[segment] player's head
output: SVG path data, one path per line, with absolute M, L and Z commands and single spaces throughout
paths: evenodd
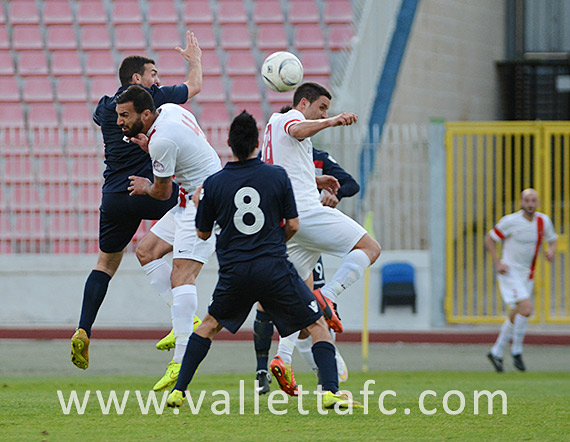
M 528 216 L 532 217 L 539 205 L 539 200 L 538 195 L 535 189 L 531 188 L 526 188 L 528 189 L 523 190 L 521 194 L 521 203 L 520 201 L 521 208 L 526 214 Z
M 327 118 L 332 96 L 328 90 L 323 86 L 319 84 L 311 82 L 307 82 L 300 85 L 295 91 L 293 99 L 293 107 L 303 113 L 306 119 L 312 120 L 324 118 Z
M 133 137 L 142 132 L 148 130 L 156 118 L 156 108 L 152 97 L 148 91 L 142 87 L 137 85 L 132 85 L 116 97 L 117 124 L 123 131 L 124 136 L 129 137 Z
M 126 86 L 130 84 L 139 84 L 150 89 L 154 83 L 160 87 L 160 81 L 154 59 L 141 56 L 127 56 L 121 63 L 119 70 L 119 78 L 122 86 Z
M 256 121 L 253 116 L 244 110 L 242 113 L 235 117 L 231 124 L 228 139 L 228 143 L 235 157 L 242 163 L 254 155 L 253 154 L 256 149 L 259 145 L 259 135 Z

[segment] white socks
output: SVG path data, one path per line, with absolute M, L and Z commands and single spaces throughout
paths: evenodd
M 529 318 L 521 315 L 517 313 L 514 320 L 513 335 L 513 342 L 512 346 L 511 351 L 513 355 L 522 354 L 522 346 Z
M 187 284 L 178 287 L 172 288 L 173 304 L 171 308 L 172 326 L 176 341 L 173 360 L 177 363 L 181 363 L 187 346 L 188 339 L 192 332 L 193 326 L 193 319 L 197 309 L 197 305 L 198 301 L 197 296 L 196 286 Z
M 162 258 L 159 258 L 141 267 L 149 277 L 151 286 L 157 291 L 169 307 L 172 307 L 173 301 L 173 297 L 171 287 L 171 281 L 170 277 L 172 268 L 170 264 Z
M 277 353 L 278 357 L 279 355 L 285 364 L 292 364 L 292 355 L 295 348 L 295 344 L 300 332 L 298 331 L 284 338 L 280 337 Z
M 318 368 L 315 362 L 313 357 L 312 350 L 313 340 L 311 336 L 305 339 L 296 338 L 296 347 L 299 352 L 309 367 L 318 375 Z
M 501 330 L 495 344 L 491 349 L 491 353 L 502 360 L 504 352 L 510 341 L 513 335 L 513 325 L 508 317 L 507 317 L 501 328 Z
M 361 278 L 364 273 L 365 269 L 369 267 L 371 263 L 367 254 L 363 251 L 359 249 L 355 249 L 346 255 L 339 268 L 330 282 L 326 283 L 321 289 L 321 293 L 333 302 L 336 302 L 337 296 L 343 291 L 359 279 Z

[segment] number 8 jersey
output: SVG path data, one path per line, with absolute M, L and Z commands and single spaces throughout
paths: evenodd
M 217 234 L 216 251 L 220 268 L 232 263 L 248 261 L 264 256 L 287 257 L 284 237 L 283 220 L 298 217 L 291 183 L 283 167 L 266 164 L 256 158 L 241 162 L 228 162 L 223 169 L 205 180 L 196 217 L 196 226 L 199 231 L 211 232 L 216 222 L 222 230 Z

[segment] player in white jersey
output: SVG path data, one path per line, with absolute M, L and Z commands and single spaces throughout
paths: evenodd
M 167 103 L 156 110 L 149 93 L 139 86 L 132 86 L 117 97 L 117 124 L 122 128 L 124 135 L 149 152 L 153 167 L 154 183 L 144 177 L 130 176 L 130 195 L 148 195 L 160 200 L 170 198 L 174 174 L 180 186 L 179 204 L 174 207 L 155 224 L 148 234 L 157 236 L 156 243 L 173 246 L 173 263 L 170 278 L 160 290 L 171 290 L 173 302 L 171 310 L 173 332 L 176 342 L 173 360 L 169 364 L 165 374 L 153 388 L 157 391 L 167 389 L 176 382 L 189 336 L 192 332 L 193 320 L 197 307 L 196 277 L 215 249 L 215 240 L 203 241 L 198 238 L 195 227 L 195 207 L 191 200 L 191 196 L 207 177 L 221 169 L 219 157 L 207 140 L 192 113 L 178 105 Z
M 503 372 L 503 354 L 512 337 L 513 341 L 511 351 L 515 367 L 522 371 L 526 370 L 522 358 L 522 345 L 529 317 L 533 310 L 531 296 L 533 291 L 535 267 L 542 241 L 546 241 L 548 245 L 544 252 L 546 259 L 551 262 L 554 258 L 557 237 L 552 222 L 548 216 L 535 210 L 539 206 L 538 193 L 530 188 L 523 191 L 521 195 L 521 210 L 515 213 L 503 217 L 485 237 L 485 245 L 491 255 L 496 268 L 499 287 L 504 301 L 510 308 L 509 316 L 505 321 L 496 342 L 488 356 L 497 372 Z M 498 258 L 495 243 L 503 241 L 502 258 Z
M 342 332 L 342 325 L 332 307 L 338 295 L 362 276 L 366 268 L 376 261 L 381 251 L 380 245 L 360 225 L 337 209 L 321 205 L 319 186 L 335 194 L 339 186 L 337 180 L 330 176 L 316 177 L 313 159 L 313 147 L 310 137 L 329 127 L 353 125 L 357 122 L 357 114 L 343 113 L 329 118 L 327 114 L 332 96 L 327 89 L 316 83 L 303 83 L 295 92 L 293 99 L 293 109 L 285 113 L 273 113 L 265 129 L 262 157 L 265 162 L 279 165 L 285 168 L 291 180 L 299 215 L 300 229 L 288 243 L 288 254 L 298 273 L 309 287 L 313 287 L 312 272 L 321 254 L 326 253 L 344 258 L 341 265 L 330 281 L 314 293 L 331 328 L 337 332 Z M 291 357 L 297 336 L 294 334 L 280 341 L 277 355 L 270 364 L 273 373 L 290 371 Z M 280 384 L 288 380 L 275 376 Z M 293 385 L 285 385 L 285 389 L 291 389 Z

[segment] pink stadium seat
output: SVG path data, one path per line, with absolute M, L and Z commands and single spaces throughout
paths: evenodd
M 221 32 L 221 45 L 224 50 L 249 49 L 251 45 L 250 37 L 248 27 L 246 24 L 227 24 L 222 27 Z
M 279 0 L 273 1 L 259 1 L 255 2 L 253 16 L 254 22 L 257 24 L 270 24 L 268 23 L 280 24 L 284 22 L 284 18 L 282 9 Z
M 79 25 L 94 24 L 106 24 L 108 20 L 103 0 L 82 0 L 79 2 L 77 2 L 78 7 L 77 12 L 77 21 Z
M 120 51 L 144 51 L 146 48 L 146 40 L 140 24 L 123 24 L 115 26 L 115 48 Z
M 60 103 L 79 102 L 87 102 L 87 93 L 83 79 L 80 75 L 79 77 L 70 77 L 60 78 L 56 90 L 57 98 Z
M 34 0 L 20 0 L 8 2 L 8 15 L 12 24 L 39 24 L 39 16 L 37 7 Z
M 178 46 L 185 47 L 183 44 L 176 25 L 159 24 L 153 26 L 151 29 L 150 45 L 152 50 L 164 50 L 169 49 L 180 58 L 183 58 L 173 49 Z
M 38 165 L 38 181 L 41 183 L 67 183 L 69 180 L 69 169 L 65 157 L 61 154 L 55 154 L 52 153 L 44 155 L 36 155 L 35 160 Z
M 0 24 L 0 49 L 10 49 L 11 45 L 9 40 L 7 30 L 5 24 Z
M 257 44 L 258 49 L 265 51 L 269 51 L 288 50 L 288 39 L 285 32 L 285 28 L 283 24 L 267 24 L 267 25 L 258 25 Z
M 15 78 L 11 77 L 0 77 L 0 96 L 2 100 L 3 106 L 5 102 L 20 102 L 20 97 L 19 92 L 18 83 Z
M 111 19 L 113 23 L 118 24 L 142 24 L 142 17 L 139 4 L 137 0 L 122 0 L 113 2 L 113 8 L 111 14 Z
M 4 166 L 3 179 L 7 183 L 15 184 L 20 183 L 28 183 L 34 180 L 33 165 L 32 159 L 28 152 L 22 152 L 18 154 L 7 154 L 4 158 Z
M 62 213 L 58 212 L 50 213 L 47 228 L 47 234 L 48 240 L 51 245 L 50 252 L 54 253 L 69 254 L 76 254 L 81 252 L 78 218 L 77 212 L 68 212 L 69 209 L 63 209 L 67 211 Z
M 117 69 L 112 54 L 108 49 L 104 51 L 90 51 L 86 53 L 86 57 L 85 74 L 88 76 L 93 76 L 104 75 L 108 76 L 117 74 Z
M 40 204 L 40 208 L 47 213 L 54 213 L 70 211 L 72 210 L 72 202 L 71 191 L 69 186 L 69 182 L 62 181 L 57 183 L 48 182 L 43 184 L 43 195 Z
M 163 77 L 174 76 L 178 76 L 182 82 L 188 71 L 188 63 L 184 61 L 180 54 L 179 54 L 173 50 L 164 50 L 162 51 L 157 51 L 155 59 L 158 70 L 159 77 L 160 77 L 163 84 L 167 84 L 162 81 Z M 202 64 L 204 64 L 204 53 L 207 51 L 202 51 Z
M 21 76 L 43 76 L 48 75 L 48 69 L 47 60 L 45 56 L 43 51 L 24 51 L 19 54 L 18 63 L 18 71 Z
M 327 76 L 330 75 L 331 70 L 328 56 L 326 52 L 322 50 L 308 50 L 297 54 L 302 62 L 304 70 L 304 76 L 319 75 L 323 75 Z
M 94 211 L 86 212 L 80 215 L 80 233 L 81 249 L 82 253 L 98 253 L 99 250 L 98 245 L 98 235 L 99 215 L 99 211 Z
M 196 96 L 196 100 L 200 103 L 207 102 L 225 102 L 226 95 L 224 86 L 220 77 L 209 77 L 204 79 L 201 92 Z
M 155 0 L 149 3 L 149 7 L 147 15 L 147 20 L 151 25 L 160 24 L 172 24 L 176 26 L 178 22 L 178 13 L 175 4 L 173 0 Z
M 69 25 L 52 25 L 47 28 L 47 36 L 46 40 L 48 49 L 52 51 L 57 50 L 77 50 L 77 41 L 72 24 Z
M 51 74 L 57 77 L 64 76 L 81 76 L 82 70 L 78 52 L 76 51 L 59 51 L 52 54 L 51 67 Z
M 18 213 L 14 215 L 15 220 L 14 225 L 12 246 L 14 251 L 21 253 L 46 253 L 46 229 L 43 215 L 39 213 Z M 26 210 L 38 210 L 31 206 Z
M 30 103 L 28 110 L 28 122 L 30 126 L 40 125 L 53 126 L 57 127 L 58 123 L 58 116 L 57 111 L 53 103 Z
M 326 24 L 336 24 L 341 23 L 348 24 L 353 21 L 352 9 L 351 0 L 328 0 L 325 4 L 324 19 Z
M 258 102 L 261 100 L 261 96 L 256 76 L 252 77 L 234 78 L 230 90 L 230 98 L 232 102 Z
M 100 24 L 96 24 L 94 25 L 85 25 L 81 26 L 80 35 L 80 40 L 81 48 L 86 51 L 93 50 L 110 50 L 111 46 L 111 40 L 106 25 Z
M 314 0 L 291 0 L 289 8 L 289 22 L 292 24 L 309 23 L 314 25 L 318 25 L 320 16 L 317 6 Z
M 98 208 L 100 204 L 101 200 L 101 187 L 99 183 L 86 183 L 84 184 L 79 184 L 77 191 L 77 196 L 75 204 L 79 209 L 84 210 L 93 210 Z
M 339 24 L 335 25 L 330 25 L 328 28 L 328 37 L 327 41 L 329 49 L 334 50 L 349 49 L 352 45 L 352 39 L 354 35 L 354 32 L 351 25 L 343 24 Z
M 86 103 L 64 103 L 62 107 L 62 124 L 70 126 L 88 126 L 92 124 L 92 114 L 89 108 Z
M 330 86 L 330 76 L 326 75 L 314 75 L 310 74 L 305 76 L 304 75 L 303 82 L 315 82 L 324 86 L 327 88 L 331 87 Z
M 243 0 L 219 0 L 218 3 L 217 19 L 220 24 L 237 23 L 241 23 L 246 24 L 248 19 Z
M 297 49 L 301 50 L 306 49 L 324 49 L 325 45 L 325 42 L 323 34 L 319 26 L 318 25 L 304 24 L 300 24 L 295 27 L 294 32 L 294 39 L 293 46 Z
M 0 76 L 13 76 L 15 73 L 14 66 L 11 53 L 8 51 L 0 50 Z
M 204 24 L 193 24 L 189 25 L 189 29 L 194 33 L 197 39 L 202 50 L 208 49 L 212 50 L 216 48 L 217 44 L 216 42 L 216 38 L 213 31 L 213 26 L 210 24 Z M 186 38 L 184 35 L 184 42 Z
M 225 65 L 226 67 L 226 73 L 230 76 L 256 76 L 258 71 L 257 69 L 257 65 L 250 50 L 245 51 L 232 51 L 228 53 Z
M 212 127 L 212 125 L 217 126 L 223 126 L 227 125 L 231 121 L 229 113 L 225 104 L 223 103 L 204 103 L 201 110 L 199 122 L 202 128 Z
M 4 8 L 0 8 L 0 23 L 2 23 L 2 24 L 6 22 L 6 20 L 4 12 Z
M 20 103 L 3 103 L 0 107 L 0 127 L 7 126 L 24 126 L 24 115 L 22 107 Z
M 202 51 L 202 67 L 204 76 L 217 76 L 221 75 L 222 71 L 221 67 L 220 60 L 216 51 Z
M 61 24 L 71 24 L 73 21 L 73 16 L 68 0 L 52 0 L 44 2 L 43 16 L 42 16 L 44 24 L 48 25 Z
M 119 87 L 119 83 L 118 79 L 114 76 L 100 76 L 91 78 L 90 99 L 91 102 L 96 103 L 100 100 L 102 96 L 106 95 L 113 96 Z
M 23 100 L 28 103 L 45 102 L 53 102 L 54 98 L 53 89 L 49 77 L 29 77 L 24 80 L 23 95 Z
M 267 89 L 266 96 L 267 101 L 270 103 L 270 112 L 279 112 L 280 108 L 287 105 L 292 105 L 292 102 L 294 91 L 282 93 L 275 92 L 271 90 Z
M 73 159 L 75 160 L 72 165 L 71 174 L 71 181 L 76 184 L 83 183 L 100 183 L 101 181 L 103 169 L 103 164 L 100 158 L 80 156 Z
M 190 2 L 188 1 L 184 2 L 183 17 L 182 15 L 183 20 L 186 25 L 192 25 L 202 23 L 210 24 L 213 23 L 213 16 L 211 8 L 208 0 L 193 0 Z M 190 26 L 190 30 L 193 30 L 193 26 Z
M 259 126 L 263 127 L 266 122 L 265 116 L 261 106 L 259 102 L 234 102 L 234 115 L 238 115 L 240 113 L 245 110 L 252 115 L 256 120 Z
M 13 49 L 18 51 L 27 50 L 35 50 L 43 48 L 43 42 L 41 32 L 39 26 L 37 25 L 19 25 L 13 26 L 12 33 L 12 45 Z

